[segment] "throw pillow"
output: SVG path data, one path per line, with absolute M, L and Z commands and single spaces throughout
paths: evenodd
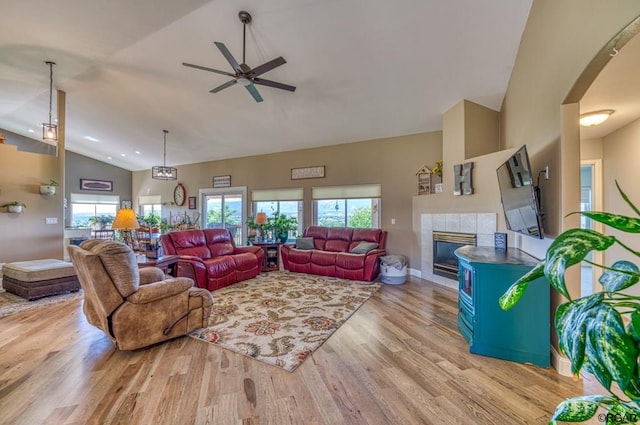
M 302 238 L 297 238 L 295 247 L 298 249 L 303 250 L 311 250 L 315 249 L 314 240 L 312 237 L 304 237 Z
M 351 253 L 360 254 L 365 254 L 372 250 L 378 248 L 378 243 L 368 242 L 362 241 L 356 246 L 351 250 Z

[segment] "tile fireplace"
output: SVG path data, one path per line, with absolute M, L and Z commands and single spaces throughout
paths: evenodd
M 457 280 L 458 278 L 458 258 L 454 255 L 454 251 L 458 248 L 467 245 L 476 246 L 477 234 L 453 232 L 432 231 L 433 243 L 433 273 L 444 277 Z
M 434 273 L 434 232 L 471 234 L 476 236 L 476 246 L 493 246 L 494 233 L 497 229 L 497 213 L 426 213 L 421 215 L 421 270 L 418 277 L 458 290 L 458 281 L 455 275 L 445 275 Z

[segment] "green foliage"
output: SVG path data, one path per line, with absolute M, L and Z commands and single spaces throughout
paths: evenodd
M 616 244 L 640 258 L 640 252 L 627 246 L 615 237 L 584 229 L 570 229 L 558 236 L 550 246 L 542 262 L 512 285 L 498 301 L 503 310 L 511 309 L 523 296 L 529 283 L 544 275 L 555 290 L 567 298 L 568 302 L 561 304 L 555 312 L 555 328 L 558 335 L 559 350 L 571 360 L 572 373 L 577 374 L 583 369 L 594 375 L 610 395 L 587 396 L 568 399 L 558 405 L 550 423 L 567 422 L 582 422 L 591 419 L 600 407 L 607 415 L 597 418 L 603 423 L 636 423 L 640 418 L 640 376 L 638 362 L 640 351 L 640 297 L 621 292 L 638 283 L 640 279 L 640 270 L 636 264 L 625 260 L 616 261 L 610 266 L 595 264 L 585 259 L 589 253 L 595 250 L 603 251 Z M 566 287 L 564 276 L 567 267 L 586 261 L 605 269 L 599 280 L 603 290 L 586 297 L 571 299 Z M 640 233 L 640 219 L 603 212 L 591 211 L 580 213 L 594 220 L 626 233 Z M 640 217 L 640 211 L 629 199 L 616 182 L 620 195 Z M 611 386 L 615 382 L 629 400 L 624 400 L 611 392 Z M 623 316 L 628 316 L 628 326 L 624 326 Z
M 297 218 L 289 216 L 285 214 L 282 214 L 276 211 L 272 213 L 272 215 L 267 218 L 267 225 L 264 226 L 266 230 L 271 230 L 276 240 L 284 243 L 288 237 L 289 232 L 297 229 Z
M 12 206 L 21 206 L 26 209 L 26 205 L 24 203 L 17 201 L 11 201 L 13 202 L 6 203 L 0 206 L 4 208 Z
M 360 207 L 356 209 L 352 213 L 348 218 L 347 227 L 364 228 L 372 228 L 372 220 L 371 207 Z
M 153 212 L 145 215 L 140 219 L 145 222 L 148 227 L 153 228 L 158 228 L 160 225 L 161 221 L 161 217 L 159 213 L 157 212 Z
M 288 215 L 280 213 L 276 211 L 272 213 L 272 215 L 267 218 L 267 222 L 266 229 L 274 231 L 274 232 L 296 230 L 297 228 L 297 219 Z
M 95 216 L 89 217 L 88 222 L 89 224 L 93 226 L 97 226 L 101 228 L 104 228 L 111 225 L 114 219 L 114 216 L 110 215 L 98 215 L 100 216 Z
M 207 225 L 223 223 L 222 216 L 222 211 L 219 209 L 210 209 L 207 213 Z M 237 217 L 237 210 L 231 210 L 229 206 L 225 204 L 224 213 L 224 223 L 229 224 L 240 224 L 240 221 Z

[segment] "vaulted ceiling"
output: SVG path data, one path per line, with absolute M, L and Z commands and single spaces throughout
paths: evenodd
M 0 45 L 0 128 L 37 139 L 41 124 L 48 120 L 49 70 L 44 61 L 54 61 L 54 87 L 67 92 L 66 145 L 69 150 L 131 170 L 147 169 L 162 163 L 162 130 L 167 128 L 167 166 L 291 150 L 439 130 L 443 112 L 464 98 L 495 109 L 500 109 L 532 0 L 395 0 L 269 0 L 149 0 L 96 2 L 84 0 L 26 0 L 3 3 Z M 256 86 L 265 101 L 257 103 L 239 83 L 215 94 L 208 91 L 230 79 L 226 76 L 181 66 L 182 61 L 233 72 L 213 41 L 223 42 L 239 62 L 242 57 L 242 25 L 237 15 L 242 9 L 251 13 L 254 21 L 247 26 L 246 62 L 251 68 L 282 55 L 288 62 L 261 76 L 298 87 L 294 93 L 269 87 Z

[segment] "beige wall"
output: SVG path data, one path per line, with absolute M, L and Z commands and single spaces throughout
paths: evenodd
M 11 214 L 0 208 L 0 264 L 9 262 L 48 258 L 63 259 L 63 222 L 64 214 L 63 205 L 64 183 L 66 93 L 58 90 L 56 94 L 58 125 L 58 156 L 18 151 L 16 146 L 0 144 L 0 205 L 14 201 L 20 201 L 27 205 L 22 214 Z M 41 195 L 39 191 L 40 185 L 49 183 L 51 179 L 61 182 L 55 196 Z M 45 224 L 45 218 L 56 218 L 57 224 Z
M 619 183 L 622 189 L 636 206 L 640 208 L 640 186 L 638 182 L 638 169 L 640 157 L 640 119 L 605 137 L 602 144 L 603 150 L 603 211 L 634 217 L 638 216 L 621 197 L 615 185 L 615 180 Z M 626 260 L 637 263 L 637 258 L 623 248 L 616 244 L 604 253 L 604 263 L 609 265 L 618 260 Z M 605 227 L 605 233 L 613 235 L 622 242 L 634 249 L 638 248 L 638 234 L 631 234 L 618 231 L 610 227 Z M 636 294 L 639 290 L 632 287 Z
M 500 146 L 499 127 L 499 112 L 475 103 L 465 100 L 465 114 L 464 121 L 465 141 L 464 160 L 484 155 L 498 151 Z
M 298 187 L 304 187 L 304 225 L 311 224 L 312 214 L 311 187 L 318 186 L 377 183 L 382 184 L 382 227 L 389 232 L 387 248 L 389 253 L 408 255 L 411 267 L 419 267 L 419 246 L 412 224 L 412 196 L 417 193 L 416 172 L 425 165 L 431 166 L 442 157 L 442 132 L 432 132 L 310 149 L 187 165 L 178 167 L 178 180 L 187 190 L 187 196 L 197 196 L 199 188 L 212 188 L 212 176 L 231 175 L 231 186 L 247 186 L 249 192 L 256 189 Z M 133 172 L 133 194 L 135 207 L 139 195 L 161 195 L 163 202 L 172 202 L 175 183 L 152 180 L 150 170 Z M 325 165 L 325 178 L 315 179 L 290 180 L 290 168 Z M 167 208 L 173 213 L 187 211 L 186 206 L 182 208 L 171 206 Z M 390 223 L 395 218 L 395 224 Z
M 22 214 L 14 214 L 6 213 L 4 208 L 0 208 L 0 263 L 48 258 L 63 259 L 63 234 L 63 192 L 60 186 L 54 196 L 41 195 L 38 190 L 41 184 L 48 183 L 51 178 L 62 183 L 58 157 L 27 152 L 18 151 L 15 145 L 0 144 L 0 205 L 13 201 L 20 201 L 27 205 Z M 45 224 L 45 217 L 56 217 L 58 224 Z
M 599 138 L 594 139 L 584 139 L 580 141 L 580 156 L 581 160 L 588 160 L 603 159 L 603 139 Z

